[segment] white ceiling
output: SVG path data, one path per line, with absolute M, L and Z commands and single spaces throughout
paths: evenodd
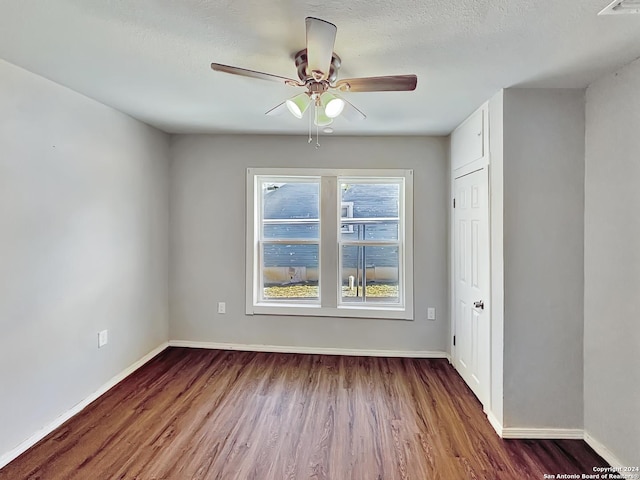
M 335 134 L 448 134 L 461 120 L 501 88 L 513 86 L 554 87 L 584 87 L 603 74 L 640 57 L 640 15 L 596 16 L 611 0 L 430 0 L 426 1 L 334 0 L 0 0 L 0 57 L 168 132 L 305 133 L 309 124 L 290 115 L 264 116 L 264 112 L 298 92 L 297 88 L 211 71 L 211 61 L 296 78 L 292 55 L 305 46 L 305 16 L 317 16 L 338 25 L 335 52 L 343 59 L 339 78 L 416 73 L 419 84 L 415 92 L 348 93 L 344 96 L 369 116 L 365 121 L 351 123 L 340 117 L 334 122 Z

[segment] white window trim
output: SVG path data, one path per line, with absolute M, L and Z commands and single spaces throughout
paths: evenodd
M 332 169 L 280 168 L 248 168 L 246 184 L 247 211 L 246 222 L 246 314 L 251 315 L 279 315 L 341 317 L 414 320 L 413 289 L 413 169 Z M 403 265 L 401 275 L 403 298 L 400 305 L 386 305 L 373 308 L 369 305 L 339 304 L 338 299 L 340 285 L 336 281 L 338 274 L 338 234 L 340 227 L 339 203 L 337 182 L 338 177 L 369 177 L 373 179 L 396 177 L 404 177 L 404 194 L 401 199 L 400 212 L 403 227 L 399 233 L 403 247 L 399 253 L 399 265 Z M 320 218 L 327 218 L 323 212 L 332 211 L 338 222 L 326 222 L 320 226 L 320 249 L 319 277 L 321 296 L 321 304 L 259 302 L 260 285 L 256 228 L 259 218 L 259 199 L 255 198 L 256 184 L 259 176 L 294 176 L 321 177 L 321 191 Z M 331 191 L 338 193 L 336 196 L 328 195 Z

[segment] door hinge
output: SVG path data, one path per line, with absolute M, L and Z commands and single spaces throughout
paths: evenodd
M 454 334 L 453 339 L 453 346 L 457 345 L 456 344 L 456 337 Z
M 456 208 L 456 201 L 454 197 L 453 202 L 453 208 Z

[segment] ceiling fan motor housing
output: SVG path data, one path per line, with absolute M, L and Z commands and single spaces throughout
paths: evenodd
M 295 54 L 294 58 L 298 76 L 301 81 L 306 82 L 313 79 L 311 72 L 308 72 L 308 66 L 307 49 L 303 49 Z M 341 58 L 334 52 L 331 60 L 330 69 L 327 80 L 332 85 L 337 79 L 338 71 L 341 65 Z

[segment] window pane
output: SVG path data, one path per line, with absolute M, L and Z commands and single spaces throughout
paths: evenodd
M 353 218 L 360 218 L 391 217 L 397 218 L 399 213 L 399 203 L 400 185 L 396 183 L 355 183 L 341 182 L 341 200 L 343 204 L 353 203 Z
M 317 181 L 311 182 L 271 183 L 264 181 L 262 185 L 262 201 L 263 209 L 262 226 L 263 238 L 270 239 L 282 238 L 301 239 L 319 239 L 318 221 L 319 209 L 319 185 Z
M 400 185 L 395 183 L 350 183 L 346 181 L 340 183 L 341 193 L 341 240 L 398 240 L 398 224 Z M 358 218 L 363 220 L 358 222 Z
M 263 281 L 263 299 L 297 300 L 319 299 L 318 275 L 319 253 L 319 245 L 279 244 L 273 244 L 265 243 L 263 247 L 262 277 Z
M 264 239 L 308 239 L 317 240 L 319 237 L 319 228 L 317 220 L 315 221 L 290 223 L 292 222 L 272 221 L 266 220 L 264 223 Z
M 398 246 L 378 247 L 355 245 L 343 245 L 341 251 L 341 298 L 343 303 L 399 303 L 399 289 Z

